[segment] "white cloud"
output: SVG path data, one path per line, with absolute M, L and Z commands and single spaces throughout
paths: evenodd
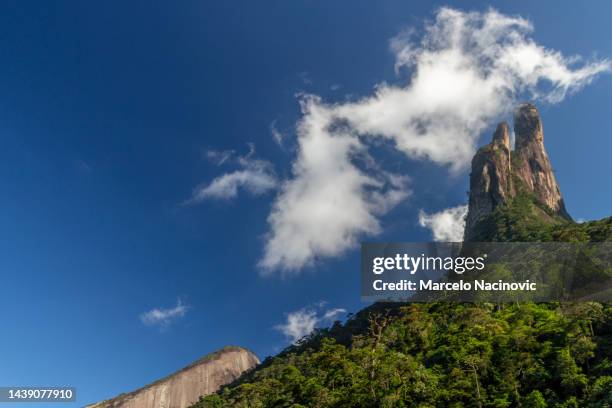
M 271 122 L 270 127 L 270 132 L 274 140 L 278 145 L 282 147 L 284 138 L 283 134 L 279 131 L 276 125 L 276 120 L 275 120 Z
M 140 315 L 140 319 L 142 323 L 148 326 L 158 326 L 162 328 L 165 328 L 175 320 L 185 315 L 188 309 L 179 298 L 175 307 L 171 308 L 155 308 Z
M 464 170 L 472 158 L 477 140 L 482 131 L 504 114 L 511 112 L 518 99 L 527 98 L 555 103 L 592 81 L 596 74 L 610 70 L 609 60 L 592 61 L 578 66 L 578 57 L 567 58 L 557 51 L 544 48 L 529 38 L 531 23 L 523 18 L 504 15 L 492 9 L 483 13 L 468 13 L 448 8 L 439 8 L 432 23 L 426 24 L 420 35 L 414 30 L 401 34 L 390 42 L 396 57 L 396 70 L 409 73 L 409 80 L 403 85 L 379 84 L 371 96 L 353 102 L 329 104 L 312 95 L 301 95 L 302 117 L 297 125 L 298 151 L 292 169 L 292 178 L 283 184 L 268 219 L 270 229 L 260 264 L 263 272 L 295 273 L 319 258 L 338 256 L 356 245 L 360 237 L 381 232 L 380 216 L 409 195 L 405 180 L 384 171 L 369 154 L 369 147 L 374 139 L 385 141 L 411 159 L 428 160 L 456 172 Z
M 305 71 L 302 71 L 297 74 L 299 78 L 305 86 L 306 85 L 312 85 L 313 83 L 313 81 L 311 77 L 310 76 L 309 72 Z
M 274 327 L 294 342 L 307 335 L 313 331 L 318 321 L 315 310 L 300 310 L 287 314 L 287 323 Z
M 419 225 L 423 227 L 428 228 L 432 231 L 433 239 L 440 242 L 463 242 L 465 223 L 465 216 L 467 215 L 468 207 L 466 204 L 452 208 L 448 208 L 436 213 L 428 214 L 421 210 L 419 213 Z
M 289 338 L 294 343 L 298 342 L 299 339 L 309 334 L 319 325 L 332 322 L 340 315 L 346 313 L 346 310 L 341 308 L 335 308 L 320 312 L 314 309 L 309 308 L 305 308 L 287 314 L 286 323 L 275 326 L 275 329 L 279 331 Z
M 269 217 L 271 232 L 266 244 L 266 252 L 260 263 L 265 273 L 281 266 L 286 272 L 294 272 L 313 261 L 316 256 L 332 256 L 356 245 L 357 236 L 364 233 L 375 234 L 382 230 L 376 215 L 383 213 L 408 195 L 407 179 L 380 171 L 372 166 L 364 144 L 352 135 L 338 130 L 332 137 L 325 129 L 329 122 L 327 109 L 321 109 L 318 99 L 308 98 L 302 101 L 304 117 L 298 127 L 299 151 L 297 160 L 293 164 L 293 178 L 283 184 Z M 368 175 L 355 164 L 356 159 L 370 164 Z
M 210 184 L 197 187 L 190 202 L 197 203 L 209 198 L 224 199 L 229 199 L 237 196 L 239 187 L 243 187 L 249 192 L 255 195 L 260 195 L 276 187 L 276 179 L 262 167 L 258 169 L 249 169 L 236 171 L 222 175 L 214 179 Z
M 235 171 L 224 174 L 213 179 L 210 183 L 201 185 L 195 188 L 190 199 L 185 202 L 185 205 L 196 204 L 208 199 L 228 199 L 235 198 L 238 194 L 239 190 L 243 189 L 254 195 L 260 195 L 276 188 L 278 183 L 272 164 L 267 161 L 251 158 L 254 154 L 254 147 L 250 145 L 250 152 L 246 155 L 233 159 L 234 151 L 211 151 L 207 152 L 207 157 L 219 165 L 235 161 L 240 169 Z
M 326 321 L 332 321 L 336 319 L 339 315 L 346 313 L 346 310 L 342 308 L 333 308 L 335 309 L 330 309 L 325 312 L 323 316 L 323 320 Z
M 235 153 L 234 150 L 225 150 L 221 151 L 215 150 L 208 150 L 203 154 L 207 159 L 214 163 L 218 166 L 220 166 L 231 160 Z

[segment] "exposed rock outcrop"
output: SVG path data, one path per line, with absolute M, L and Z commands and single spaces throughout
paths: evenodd
M 126 394 L 122 394 L 112 399 L 90 405 L 85 408 L 183 408 L 191 406 L 198 401 L 200 396 L 214 393 L 222 386 L 233 381 L 246 371 L 255 367 L 259 362 L 257 356 L 245 349 L 237 347 L 227 347 L 214 353 L 210 354 L 175 373 L 142 388 Z
M 536 107 L 531 104 L 523 104 L 517 108 L 514 117 L 515 149 L 511 151 L 509 126 L 505 122 L 498 124 L 491 143 L 482 147 L 473 158 L 470 179 L 469 206 L 466 222 L 464 240 L 472 241 L 475 228 L 479 221 L 493 212 L 496 207 L 515 197 L 518 191 L 525 191 L 533 193 L 538 202 L 549 209 L 554 214 L 565 219 L 571 219 L 566 209 L 543 143 L 544 138 L 542 123 Z
M 570 219 L 565 207 L 555 176 L 544 146 L 544 137 L 542 123 L 536 107 L 531 104 L 524 104 L 517 109 L 514 120 L 515 124 L 515 155 L 517 156 L 515 173 L 528 189 L 536 194 L 538 200 L 556 213 L 566 218 Z
M 478 221 L 493 211 L 495 207 L 504 203 L 510 197 L 514 196 L 514 190 L 511 178 L 511 156 L 509 134 L 509 126 L 504 122 L 498 125 L 491 143 L 479 149 L 472 161 L 472 171 L 470 175 L 470 193 L 465 236 L 466 240 L 471 236 L 471 232 Z

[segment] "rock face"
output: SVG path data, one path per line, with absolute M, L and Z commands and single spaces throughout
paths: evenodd
M 214 353 L 210 354 L 173 374 L 135 391 L 126 394 L 122 394 L 112 399 L 90 405 L 85 408 L 186 408 L 197 402 L 200 396 L 213 393 L 223 386 L 238 378 L 244 372 L 255 367 L 259 362 L 258 358 L 248 350 L 237 347 L 228 347 Z
M 516 144 L 515 153 L 518 159 L 515 173 L 528 189 L 536 194 L 538 200 L 556 213 L 566 218 L 571 219 L 567 212 L 548 157 L 544 145 L 544 137 L 542 123 L 536 107 L 531 104 L 523 104 L 517 111 L 514 118 L 515 126 Z
M 542 123 L 536 107 L 531 104 L 523 104 L 517 108 L 514 117 L 515 149 L 511 151 L 509 125 L 504 122 L 498 125 L 491 143 L 479 149 L 472 161 L 472 170 L 470 176 L 469 204 L 464 237 L 466 241 L 472 240 L 474 229 L 478 222 L 500 205 L 515 197 L 518 191 L 531 192 L 541 204 L 545 206 L 553 213 L 565 219 L 571 219 L 566 209 L 543 143 L 544 139 Z

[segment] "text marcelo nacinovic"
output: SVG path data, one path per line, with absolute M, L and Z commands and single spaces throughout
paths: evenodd
M 438 300 L 459 301 L 514 301 L 518 300 L 533 301 L 568 300 L 573 297 L 587 297 L 596 294 L 609 296 L 609 292 L 602 291 L 601 279 L 593 285 L 582 280 L 579 286 L 568 287 L 568 282 L 575 282 L 574 277 L 590 264 L 603 265 L 602 274 L 609 270 L 609 246 L 593 245 L 579 247 L 574 244 L 559 243 L 369 243 L 362 245 L 362 299 L 369 301 L 434 301 Z

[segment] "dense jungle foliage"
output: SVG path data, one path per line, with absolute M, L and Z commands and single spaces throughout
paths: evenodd
M 612 308 L 598 303 L 482 305 L 437 303 L 402 305 L 376 305 L 361 312 L 344 325 L 337 324 L 330 329 L 321 330 L 275 357 L 267 360 L 258 368 L 216 394 L 203 399 L 196 407 L 516 407 L 612 407 Z

